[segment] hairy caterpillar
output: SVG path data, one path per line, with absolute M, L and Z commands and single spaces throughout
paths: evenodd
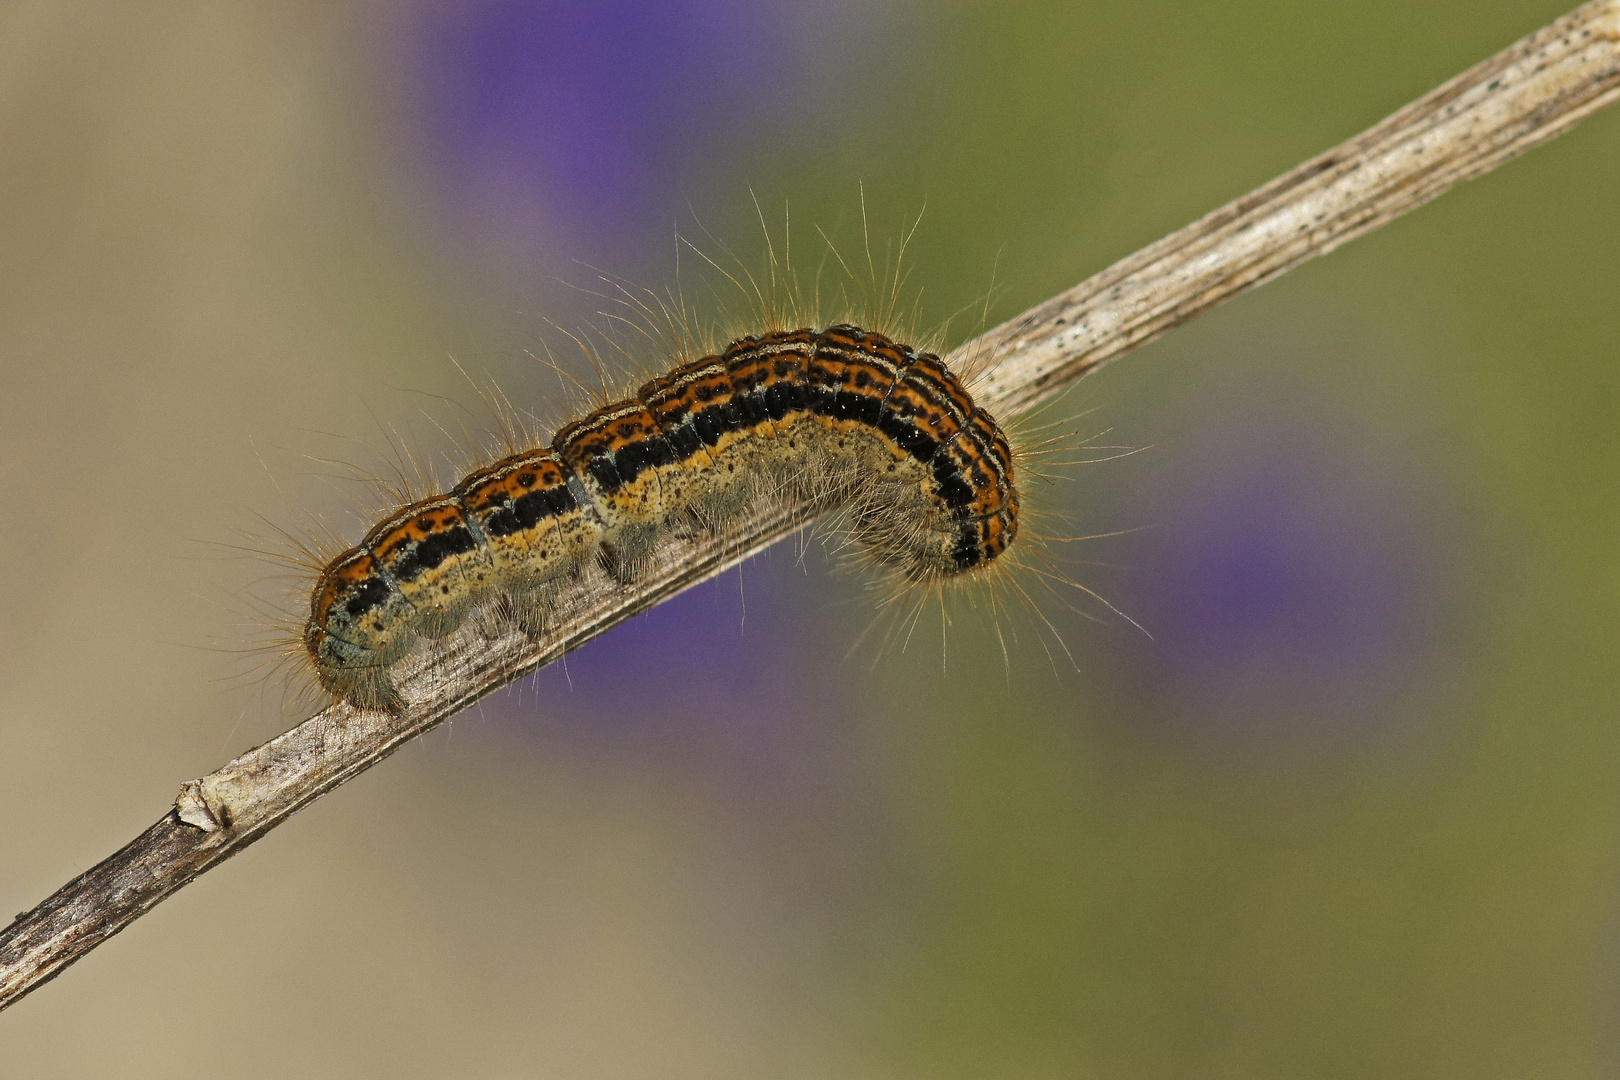
M 447 494 L 408 505 L 374 526 L 360 544 L 325 565 L 315 585 L 302 640 L 322 686 L 360 707 L 398 708 L 388 670 L 417 640 L 449 634 L 481 600 L 503 597 L 526 629 L 537 630 L 549 600 L 595 560 L 624 582 L 634 581 L 638 563 L 672 520 L 719 528 L 734 510 L 763 495 L 785 490 L 847 512 L 855 536 L 875 561 L 914 582 L 948 579 L 993 564 L 1017 535 L 1019 502 L 1010 447 L 1000 427 L 939 358 L 855 326 L 841 323 L 820 331 L 805 328 L 745 336 L 715 354 L 678 366 L 628 397 L 562 427 L 547 447 L 521 452 L 474 471 Z

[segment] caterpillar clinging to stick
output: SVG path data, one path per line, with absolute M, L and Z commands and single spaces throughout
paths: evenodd
M 421 637 L 439 638 L 459 625 L 474 607 L 493 598 L 507 605 L 522 626 L 538 632 L 550 603 L 594 561 L 628 583 L 665 530 L 675 525 L 716 529 L 757 499 L 788 492 L 847 513 L 855 536 L 875 562 L 911 582 L 939 581 L 988 567 L 1017 536 L 1019 504 L 1012 452 L 1000 427 L 938 357 L 849 324 L 819 330 L 804 328 L 741 337 L 720 352 L 675 367 L 635 392 L 559 429 L 549 447 L 520 452 L 470 473 L 447 494 L 405 506 L 371 529 L 361 543 L 327 564 L 315 586 L 303 640 L 321 685 L 357 706 L 396 709 L 399 703 L 387 670 Z

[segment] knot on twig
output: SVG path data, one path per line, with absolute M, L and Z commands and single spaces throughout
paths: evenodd
M 230 829 L 232 817 L 228 807 L 222 802 L 212 803 L 208 800 L 203 780 L 190 780 L 183 783 L 174 805 L 180 821 L 209 833 L 224 831 Z

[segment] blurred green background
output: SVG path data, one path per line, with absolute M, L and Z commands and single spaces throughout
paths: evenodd
M 1087 379 L 1046 417 L 1142 453 L 1060 473 L 1041 493 L 1065 533 L 1136 532 L 1058 549 L 1067 571 L 1153 631 L 1152 639 L 1072 590 L 1044 602 L 1074 660 L 1029 624 L 1006 667 L 986 620 L 959 612 L 943 672 L 937 645 L 843 658 L 870 616 L 859 587 L 785 547 L 637 622 L 403 751 L 166 903 L 0 1019 L 4 1076 L 1114 1077 L 1599 1076 L 1615 1071 L 1620 990 L 1617 484 L 1620 113 L 1614 112 Z M 0 902 L 23 911 L 158 818 L 179 786 L 300 718 L 252 654 L 277 568 L 231 546 L 275 547 L 274 529 L 318 519 L 355 538 L 354 493 L 319 459 L 361 460 L 391 432 L 430 458 L 444 449 L 438 422 L 477 400 L 456 364 L 537 398 L 556 385 L 524 352 L 600 305 L 557 281 L 596 265 L 663 289 L 678 224 L 747 251 L 758 243 L 751 198 L 852 240 L 864 189 L 875 235 L 895 236 L 922 211 L 910 280 L 938 320 L 995 287 L 992 320 L 1010 316 L 1351 134 L 1566 10 L 1561 2 L 709 4 L 12 3 L 0 10 L 0 491 Z

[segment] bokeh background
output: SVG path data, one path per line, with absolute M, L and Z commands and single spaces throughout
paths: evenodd
M 193 885 L 0 1018 L 0 1072 L 9 1077 L 1068 1077 L 1602 1076 L 1620 1069 L 1619 426 L 1615 295 L 1620 282 L 1619 111 L 1089 377 L 1046 417 L 1134 456 L 1054 469 L 1039 493 L 1060 535 L 1124 534 L 1054 547 L 1057 564 L 1153 635 L 1071 588 L 1044 601 L 1053 632 L 1023 621 L 1009 661 L 982 615 L 904 649 L 855 648 L 871 603 L 819 550 L 786 545 L 614 632 L 406 749 Z M 1570 0 L 1148 3 L 716 0 L 82 3 L 12 0 L 0 8 L 0 623 L 0 911 L 26 909 L 162 815 L 179 785 L 299 719 L 252 652 L 279 570 L 251 552 L 315 520 L 357 537 L 356 487 L 331 460 L 372 468 L 390 438 L 436 463 L 477 396 L 462 369 L 530 403 L 557 397 L 557 376 L 529 356 L 600 309 L 591 267 L 658 290 L 673 283 L 676 230 L 749 253 L 761 246 L 753 196 L 814 252 L 817 226 L 858 247 L 862 196 L 880 247 L 921 214 L 909 280 L 936 321 L 992 293 L 991 319 L 1008 317 L 1358 130 L 1563 11 Z

